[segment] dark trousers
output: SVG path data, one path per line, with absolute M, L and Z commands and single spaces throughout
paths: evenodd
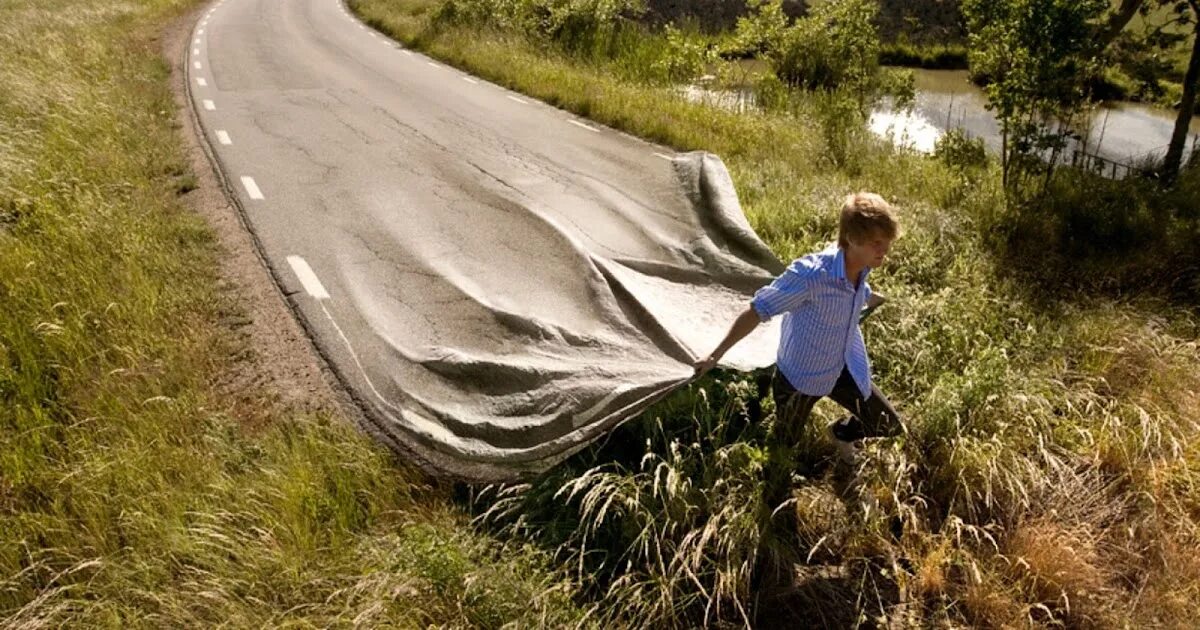
M 776 368 L 772 383 L 773 396 L 776 406 L 776 419 L 767 440 L 768 451 L 765 498 L 773 510 L 790 495 L 790 479 L 797 459 L 796 451 L 804 436 L 808 418 L 817 401 L 824 397 L 803 394 L 797 391 Z M 838 439 L 853 441 L 861 438 L 894 435 L 904 430 L 900 418 L 886 397 L 872 384 L 870 396 L 864 399 L 848 370 L 844 367 L 829 397 L 850 412 L 851 416 L 835 425 L 832 430 Z
M 845 366 L 828 397 L 851 413 L 851 417 L 834 427 L 839 439 L 851 441 L 867 437 L 895 435 L 903 429 L 899 417 L 888 400 L 873 383 L 869 398 L 865 399 Z M 772 384 L 773 397 L 776 404 L 777 413 L 775 429 L 779 439 L 788 444 L 794 444 L 796 433 L 801 430 L 815 404 L 823 397 L 803 394 L 794 389 L 780 371 L 776 368 Z

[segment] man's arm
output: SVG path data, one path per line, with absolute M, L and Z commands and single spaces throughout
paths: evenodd
M 864 307 L 860 313 L 858 319 L 859 323 L 865 321 L 877 308 L 879 306 L 886 302 L 886 297 L 880 294 L 872 292 L 868 298 Z
M 709 356 L 698 361 L 694 364 L 696 371 L 695 376 L 699 377 L 711 370 L 729 349 L 755 329 L 763 320 L 753 306 L 749 306 L 734 321 L 725 337 Z

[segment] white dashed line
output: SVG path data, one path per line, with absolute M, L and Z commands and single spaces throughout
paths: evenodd
M 194 55 L 199 55 L 199 48 L 193 48 L 192 53 Z
M 568 120 L 567 122 L 588 130 L 595 133 L 599 133 L 599 129 L 597 129 L 587 125 L 574 120 Z
M 196 82 L 197 80 L 197 84 L 201 87 L 206 87 L 207 85 L 206 79 L 202 77 L 197 77 Z
M 216 135 L 220 144 L 225 145 L 231 145 L 232 143 L 231 139 L 228 133 L 224 130 L 217 130 Z
M 195 61 L 193 65 L 195 69 L 200 69 L 203 67 L 202 66 L 201 62 L 197 61 Z
M 469 77 L 462 77 L 463 80 L 469 83 L 474 84 L 478 84 L 478 81 L 475 80 Z
M 307 293 L 315 299 L 320 300 L 330 299 L 330 296 L 314 272 L 308 264 L 302 257 L 295 255 L 290 255 L 286 258 L 288 262 Z
M 666 160 L 670 161 L 674 159 L 670 156 L 662 153 L 654 152 L 654 155 L 665 160 Z
M 507 98 L 515 102 L 522 104 L 527 104 L 527 101 L 511 95 L 506 95 Z
M 441 66 L 431 61 L 430 61 L 426 63 L 428 64 L 428 65 L 435 68 L 440 68 Z
M 203 99 L 203 106 L 206 110 L 211 111 L 215 110 L 215 102 L 209 99 Z
M 204 32 L 204 29 L 202 28 L 200 29 L 198 29 L 197 34 L 201 34 L 201 36 Z
M 411 51 L 403 49 L 401 49 L 402 52 L 408 56 L 413 56 L 413 54 Z
M 200 44 L 201 42 L 200 37 L 199 39 L 198 37 L 194 39 L 194 44 Z
M 243 176 L 240 178 L 250 198 L 256 200 L 263 200 L 264 197 L 253 178 L 248 176 Z

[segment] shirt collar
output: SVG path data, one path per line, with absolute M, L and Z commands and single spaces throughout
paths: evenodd
M 849 281 L 846 276 L 845 257 L 845 253 L 843 249 L 835 244 L 832 246 L 836 251 L 830 263 L 832 266 L 831 272 L 834 277 Z M 861 276 L 864 281 L 871 271 L 871 267 L 864 267 L 861 272 Z
M 845 267 L 845 256 L 843 248 L 835 246 L 834 245 L 836 252 L 831 262 L 833 276 L 839 278 L 844 279 L 846 278 Z

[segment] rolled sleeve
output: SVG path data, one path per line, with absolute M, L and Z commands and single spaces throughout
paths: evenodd
M 770 284 L 759 289 L 752 298 L 751 305 L 764 322 L 777 315 L 793 310 L 802 304 L 810 295 L 809 284 L 805 276 L 792 266 Z

